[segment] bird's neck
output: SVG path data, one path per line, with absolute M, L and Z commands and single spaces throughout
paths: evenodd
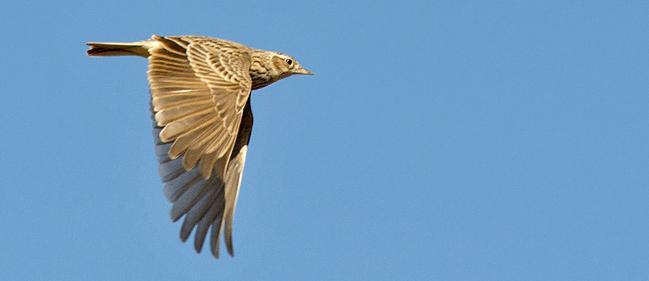
M 252 80 L 252 89 L 258 89 L 267 86 L 280 79 L 278 71 L 272 60 L 272 53 L 268 51 L 257 50 L 252 53 L 252 61 L 249 72 Z

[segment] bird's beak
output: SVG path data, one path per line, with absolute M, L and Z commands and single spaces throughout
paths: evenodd
M 303 68 L 300 68 L 294 71 L 295 75 L 296 74 L 311 75 L 313 75 L 315 74 L 311 71 Z

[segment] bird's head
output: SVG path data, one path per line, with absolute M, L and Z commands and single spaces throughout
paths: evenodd
M 304 68 L 293 58 L 281 53 L 270 51 L 257 50 L 252 57 L 253 61 L 250 67 L 250 73 L 253 83 L 253 89 L 257 89 L 268 85 L 279 80 L 295 74 L 312 75 L 314 74 L 312 72 Z
M 271 59 L 273 66 L 277 72 L 281 79 L 295 74 L 312 75 L 314 74 L 312 72 L 302 67 L 298 61 L 291 57 L 287 55 L 279 53 L 274 53 Z

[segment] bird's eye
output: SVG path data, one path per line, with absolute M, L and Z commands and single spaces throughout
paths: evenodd
M 287 64 L 288 65 L 290 65 L 288 66 L 292 65 L 293 61 L 291 59 L 287 59 L 285 60 Z

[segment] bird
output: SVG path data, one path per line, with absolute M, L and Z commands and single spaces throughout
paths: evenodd
M 292 57 L 279 52 L 255 49 L 239 43 L 213 37 L 189 35 L 175 36 L 152 35 L 148 40 L 126 43 L 100 42 L 88 42 L 87 56 L 140 56 L 148 59 L 147 75 L 150 89 L 155 151 L 166 198 L 172 203 L 170 214 L 173 223 L 184 217 L 180 232 L 180 239 L 185 243 L 194 229 L 194 250 L 200 254 L 209 231 L 209 246 L 213 257 L 219 258 L 219 237 L 221 233 L 229 255 L 234 256 L 232 235 L 233 220 L 253 124 L 253 117 L 250 99 L 252 91 L 262 88 L 282 79 L 296 74 L 313 75 L 311 71 L 304 68 Z

